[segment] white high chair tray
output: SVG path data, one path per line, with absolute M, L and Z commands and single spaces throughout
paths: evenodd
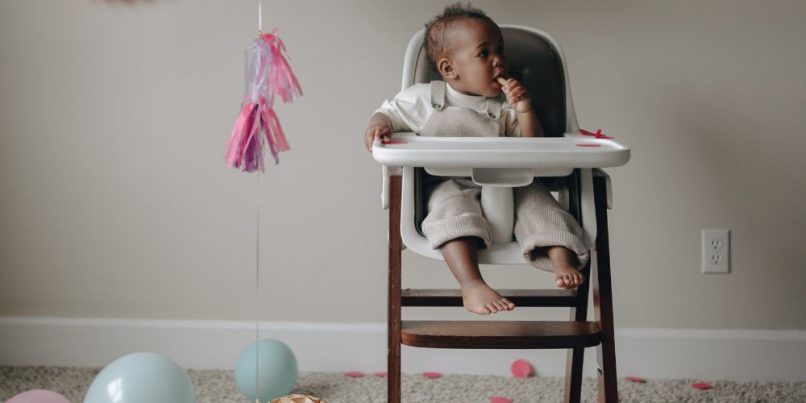
M 536 138 L 500 137 L 423 137 L 411 132 L 402 132 L 393 134 L 391 143 L 383 144 L 377 139 L 373 145 L 372 153 L 374 158 L 378 163 L 388 166 L 402 166 L 440 168 L 529 168 L 564 171 L 576 168 L 604 168 L 624 165 L 630 159 L 630 149 L 610 139 L 601 139 L 575 134 L 566 134 L 566 137 L 540 137 Z

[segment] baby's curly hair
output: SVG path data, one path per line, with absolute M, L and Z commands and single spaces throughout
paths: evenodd
M 465 6 L 461 3 L 455 3 L 446 7 L 441 14 L 436 16 L 425 25 L 425 46 L 430 66 L 437 72 L 436 61 L 449 51 L 445 43 L 445 34 L 453 23 L 468 19 L 473 19 L 488 23 L 497 27 L 497 24 L 480 9 L 474 7 L 468 2 Z

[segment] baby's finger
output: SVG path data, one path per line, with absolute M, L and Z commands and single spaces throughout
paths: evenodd
M 370 150 L 371 152 L 373 142 L 375 139 L 374 131 L 367 134 L 369 135 L 365 137 L 365 146 L 369 152 Z
M 384 139 L 390 137 L 390 131 L 386 128 L 381 128 L 376 131 L 375 138 L 383 140 Z

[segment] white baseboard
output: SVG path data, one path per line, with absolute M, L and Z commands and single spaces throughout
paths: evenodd
M 206 369 L 231 369 L 239 354 L 256 336 L 255 322 L 216 321 L 37 318 L 23 317 L 0 317 L 0 365 L 42 365 L 84 367 L 101 367 L 118 357 L 135 351 L 151 351 L 163 353 L 185 368 Z M 616 334 L 618 377 L 637 376 L 651 379 L 668 378 L 686 378 L 745 381 L 802 381 L 806 370 L 806 331 L 665 329 L 617 329 Z M 386 324 L 346 324 L 334 323 L 262 322 L 260 338 L 273 338 L 285 342 L 294 351 L 301 371 L 342 371 L 355 370 L 369 373 L 386 370 Z M 434 371 L 449 373 L 509 375 L 509 365 L 517 358 L 527 359 L 535 367 L 538 376 L 564 376 L 566 350 L 440 350 L 404 347 L 402 354 L 403 371 L 407 373 Z M 584 371 L 585 376 L 595 376 L 595 348 L 587 348 Z

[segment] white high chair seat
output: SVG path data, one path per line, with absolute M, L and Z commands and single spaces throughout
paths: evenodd
M 383 166 L 383 208 L 389 207 L 389 167 L 402 167 L 401 237 L 406 247 L 418 254 L 442 260 L 439 250 L 434 250 L 418 229 L 417 205 L 420 191 L 417 187 L 415 168 L 422 167 L 429 174 L 436 176 L 467 176 L 482 187 L 482 208 L 494 234 L 494 244 L 479 251 L 479 264 L 524 264 L 523 255 L 517 242 L 512 241 L 512 225 L 514 221 L 511 188 L 530 184 L 535 177 L 565 177 L 580 168 L 580 190 L 581 224 L 585 231 L 592 249 L 597 234 L 593 194 L 592 169 L 624 165 L 629 160 L 630 150 L 612 140 L 580 136 L 563 55 L 557 43 L 547 33 L 531 28 L 501 25 L 511 75 L 519 80 L 528 88 L 534 99 L 534 107 L 548 137 L 536 138 L 420 137 L 413 133 L 395 133 L 392 138 L 399 141 L 384 145 L 377 139 L 373 145 L 373 158 Z M 427 64 L 423 47 L 424 29 L 410 39 L 406 53 L 401 88 L 405 89 L 416 83 L 427 82 L 439 78 Z

